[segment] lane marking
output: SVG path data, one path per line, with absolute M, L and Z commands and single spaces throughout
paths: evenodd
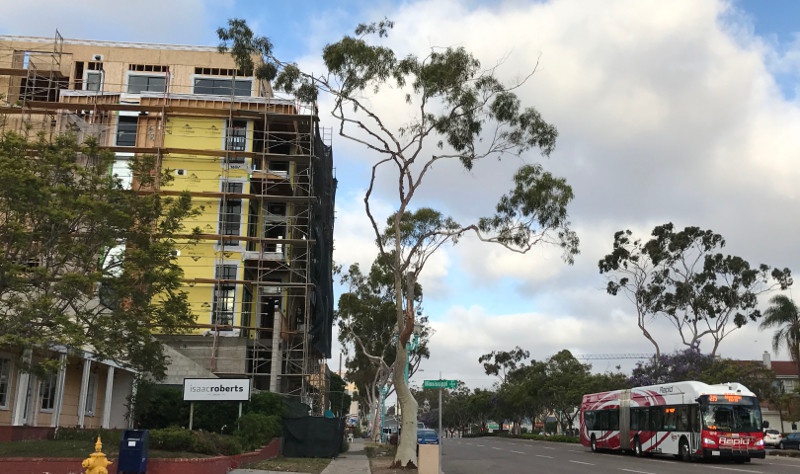
M 521 454 L 525 454 L 524 452 L 513 450 L 511 450 L 512 453 Z
M 573 460 L 569 460 L 569 462 L 578 464 L 594 466 L 596 464 L 585 462 Z
M 495 447 L 493 445 L 492 449 L 497 450 L 503 450 L 503 448 Z
M 534 456 L 538 457 L 550 459 L 553 459 L 553 456 L 550 456 L 537 454 Z
M 641 471 L 629 469 L 624 469 L 620 468 L 620 470 L 627 472 L 629 472 L 639 474 L 656 474 L 651 472 L 645 471 Z
M 708 466 L 709 468 L 714 469 L 728 471 L 740 472 L 749 473 L 763 473 L 764 471 L 751 470 L 743 469 L 732 468 L 715 466 Z

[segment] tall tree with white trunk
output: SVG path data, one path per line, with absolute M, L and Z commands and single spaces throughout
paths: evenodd
M 483 69 L 479 61 L 463 47 L 433 48 L 423 57 L 410 54 L 401 57 L 383 43 L 394 24 L 388 20 L 358 26 L 352 34 L 324 47 L 322 57 L 327 71 L 317 76 L 274 57 L 270 41 L 253 35 L 243 20 L 230 20 L 227 28 L 220 28 L 221 50 L 229 48 L 236 58 L 260 53 L 267 66 L 254 68 L 256 74 L 273 81 L 275 89 L 295 94 L 298 99 L 315 103 L 320 93 L 332 98 L 332 115 L 337 122 L 339 135 L 360 145 L 373 160 L 364 202 L 380 255 L 391 256 L 395 300 L 396 362 L 391 376 L 403 414 L 417 414 L 417 404 L 397 363 L 405 361 L 417 314 L 413 292 L 403 290 L 414 288 L 428 260 L 443 246 L 454 244 L 468 235 L 483 241 L 499 244 L 515 252 L 526 253 L 539 244 L 551 244 L 562 248 L 564 259 L 571 264 L 578 251 L 578 239 L 568 220 L 567 207 L 574 194 L 566 181 L 547 172 L 528 155 L 536 149 L 548 157 L 556 145 L 557 129 L 543 119 L 536 109 L 524 106 L 515 91 L 521 84 L 506 85 L 499 80 L 494 69 Z M 468 171 L 483 159 L 513 157 L 521 162 L 508 193 L 500 197 L 493 215 L 473 218 L 463 224 L 437 210 L 418 204 L 419 191 L 434 168 L 455 161 Z M 416 416 L 404 416 L 394 466 L 416 465 Z M 380 179 L 389 177 L 397 186 L 391 190 L 392 210 L 386 215 L 379 215 L 378 196 L 384 201 L 388 190 Z M 396 124 L 396 117 L 405 117 L 404 123 Z M 382 108 L 390 100 L 392 111 Z

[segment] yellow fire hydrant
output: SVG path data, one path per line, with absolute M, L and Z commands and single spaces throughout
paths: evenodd
M 82 461 L 82 467 L 86 469 L 85 474 L 108 474 L 107 466 L 113 463 L 108 460 L 102 450 L 102 443 L 100 437 L 98 437 L 95 447 L 95 452 L 91 453 L 89 458 Z

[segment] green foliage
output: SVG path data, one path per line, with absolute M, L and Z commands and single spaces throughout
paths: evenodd
M 479 357 L 478 362 L 483 364 L 486 375 L 499 375 L 503 383 L 505 382 L 507 373 L 515 370 L 522 361 L 530 356 L 529 351 L 524 350 L 517 346 L 512 351 L 493 351 Z
M 156 449 L 160 449 L 168 451 L 184 451 L 191 452 L 194 448 L 194 437 L 193 432 L 187 429 L 178 427 L 168 427 L 170 428 L 154 429 L 150 430 L 150 447 Z
M 228 28 L 218 28 L 217 32 L 220 42 L 218 50 L 221 54 L 229 51 L 237 66 L 239 74 L 246 76 L 254 75 L 254 63 L 253 56 L 267 56 L 271 54 L 272 44 L 267 38 L 255 35 L 243 19 L 228 19 Z M 258 79 L 274 80 L 277 70 L 274 65 L 270 64 L 258 68 Z
M 166 428 L 172 426 L 188 427 L 190 407 L 190 403 L 183 400 L 182 388 L 143 381 L 138 384 L 135 398 L 132 402 L 134 423 L 137 428 L 148 429 Z M 193 429 L 221 433 L 233 433 L 236 429 L 240 402 L 208 402 L 195 402 Z M 242 410 L 244 414 L 255 414 L 272 417 L 279 421 L 286 410 L 286 402 L 283 396 L 269 392 L 259 392 L 251 394 L 251 400 L 243 403 Z
M 651 239 L 646 242 L 633 238 L 630 230 L 616 232 L 614 236 L 613 251 L 598 262 L 600 273 L 608 274 L 607 292 L 612 295 L 623 292 L 635 302 L 638 318 L 638 324 L 643 333 L 654 345 L 658 356 L 660 352 L 657 342 L 646 328 L 651 317 L 666 317 L 678 330 L 683 342 L 687 347 L 697 350 L 703 337 L 710 336 L 714 342 L 710 355 L 715 355 L 721 341 L 734 330 L 761 317 L 758 301 L 759 294 L 778 288 L 785 289 L 792 285 L 791 271 L 787 268 L 782 270 L 764 265 L 752 266 L 741 257 L 723 254 L 719 250 L 726 244 L 721 235 L 695 227 L 689 227 L 677 232 L 671 222 L 654 228 Z
M 279 394 L 263 391 L 252 394 L 249 402 L 246 402 L 244 411 L 247 413 L 257 413 L 269 416 L 282 417 L 286 412 L 287 406 L 285 397 Z
M 345 390 L 346 384 L 342 377 L 335 373 L 331 373 L 330 378 L 329 390 L 330 410 L 338 417 L 348 415 L 352 398 Z
M 170 426 L 188 426 L 189 412 L 189 404 L 183 401 L 183 394 L 181 389 L 177 387 L 157 384 L 150 382 L 143 381 L 138 383 L 134 398 L 131 404 L 133 408 L 132 418 L 135 427 L 143 429 L 153 429 L 166 428 Z
M 252 450 L 265 445 L 272 439 L 282 436 L 282 427 L 280 418 L 277 416 L 270 416 L 260 413 L 254 412 L 243 415 L 238 421 L 239 428 L 236 435 L 245 450 Z
M 519 436 L 520 438 L 540 441 L 544 441 L 566 443 L 580 443 L 580 438 L 576 436 L 555 435 L 547 436 L 538 434 L 526 433 Z
M 765 310 L 764 317 L 759 326 L 761 330 L 773 328 L 776 329 L 772 339 L 772 346 L 774 351 L 778 352 L 781 347 L 785 347 L 791 358 L 795 363 L 797 367 L 797 373 L 800 374 L 800 310 L 792 298 L 783 294 L 779 294 L 771 297 L 769 307 Z
M 104 446 L 119 446 L 122 436 L 122 430 L 96 429 L 66 428 L 59 428 L 54 434 L 53 439 L 59 440 L 86 441 L 88 445 L 97 441 L 98 437 L 100 437 Z
M 14 134 L 5 134 L 0 139 L 0 311 L 0 345 L 25 348 L 59 346 L 91 349 L 99 359 L 111 359 L 157 377 L 163 374 L 165 361 L 161 344 L 150 335 L 155 328 L 164 333 L 175 333 L 194 321 L 186 295 L 181 289 L 183 274 L 175 259 L 175 233 L 185 233 L 183 221 L 196 213 L 187 192 L 176 197 L 166 197 L 153 193 L 141 195 L 134 190 L 125 190 L 109 172 L 114 155 L 100 150 L 94 140 L 80 144 L 73 135 L 59 135 L 48 141 L 42 135 L 32 141 Z M 173 177 L 165 171 L 159 176 L 154 158 L 142 156 L 133 161 L 132 171 L 144 187 L 157 178 L 166 183 Z
M 365 201 L 366 212 L 372 225 L 381 258 L 391 273 L 390 299 L 381 300 L 381 288 L 362 305 L 350 296 L 340 298 L 339 314 L 344 317 L 347 335 L 357 334 L 355 311 L 373 307 L 381 328 L 376 323 L 360 342 L 351 339 L 365 355 L 351 367 L 368 371 L 357 378 L 374 392 L 376 382 L 383 385 L 391 372 L 395 389 L 404 411 L 417 411 L 398 363 L 388 364 L 386 337 L 398 333 L 396 353 L 403 354 L 417 316 L 418 300 L 413 290 L 427 260 L 442 246 L 456 243 L 468 232 L 483 241 L 498 244 L 522 254 L 541 244 L 561 246 L 566 261 L 571 264 L 578 251 L 578 235 L 570 229 L 566 208 L 574 194 L 564 180 L 545 172 L 541 166 L 529 163 L 528 153 L 535 150 L 548 157 L 553 151 L 557 135 L 556 127 L 545 121 L 534 107 L 525 107 L 514 91 L 520 84 L 505 85 L 464 47 L 434 48 L 423 58 L 411 54 L 399 58 L 391 48 L 378 44 L 394 25 L 388 18 L 378 23 L 359 24 L 354 33 L 324 47 L 322 57 L 328 73 L 314 76 L 293 65 L 275 60 L 260 38 L 254 37 L 242 20 L 229 20 L 229 28 L 217 30 L 222 41 L 233 41 L 233 54 L 237 64 L 246 65 L 245 56 L 257 51 L 279 66 L 274 86 L 305 101 L 315 101 L 319 89 L 333 97 L 333 112 L 341 135 L 358 143 L 375 158 Z M 522 158 L 523 164 L 514 177 L 514 188 L 499 200 L 494 217 L 475 217 L 472 223 L 463 224 L 425 205 L 412 207 L 417 193 L 434 164 L 445 159 L 470 171 L 480 160 L 509 156 Z M 397 177 L 395 208 L 386 221 L 374 215 L 371 203 L 378 177 L 388 172 Z M 372 97 L 390 88 L 404 94 L 392 115 L 408 117 L 406 123 L 392 128 L 385 112 L 374 108 Z M 413 433 L 405 432 L 401 437 L 401 456 L 413 456 Z M 365 341 L 377 334 L 379 347 L 368 348 Z M 396 459 L 402 466 L 412 460 Z M 392 303 L 394 319 L 387 311 Z
M 185 452 L 192 452 L 211 455 L 233 455 L 242 453 L 242 447 L 237 438 L 220 434 L 198 431 L 191 431 L 183 428 L 171 427 L 162 429 L 150 430 L 150 448 L 168 451 Z

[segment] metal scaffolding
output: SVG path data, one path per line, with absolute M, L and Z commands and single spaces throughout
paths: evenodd
M 188 274 L 205 271 L 205 277 L 186 278 L 184 287 L 195 295 L 207 295 L 191 302 L 198 319 L 192 334 L 164 342 L 219 377 L 245 376 L 251 378 L 255 389 L 283 393 L 311 406 L 315 415 L 324 413 L 327 387 L 324 359 L 330 357 L 332 313 L 332 237 L 335 184 L 329 131 L 320 131 L 315 109 L 285 98 L 235 96 L 236 69 L 213 69 L 213 73 L 230 75 L 230 95 L 197 94 L 171 83 L 171 72 L 178 64 L 137 65 L 108 56 L 80 61 L 76 54 L 65 55 L 65 41 L 57 31 L 51 51 L 5 49 L 0 35 L 0 130 L 50 135 L 72 132 L 82 140 L 93 136 L 104 149 L 128 156 L 155 155 L 160 165 L 193 182 L 191 189 L 166 186 L 153 190 L 168 196 L 188 189 L 194 202 L 206 209 L 197 220 L 201 231 L 198 248 L 179 258 Z M 115 84 L 109 71 L 141 71 L 143 67 L 165 76 L 163 90 L 128 93 L 122 80 Z M 219 148 L 176 147 L 170 144 L 171 137 L 191 133 L 199 139 L 220 134 L 225 138 Z M 219 164 L 219 176 L 204 183 L 192 169 Z M 121 146 L 125 123 L 135 135 Z M 214 121 L 208 130 L 200 123 L 188 120 L 208 119 Z M 224 131 L 216 130 L 218 120 L 224 121 Z M 209 65 L 185 63 L 195 66 L 196 72 Z M 89 77 L 94 71 L 100 76 L 99 83 Z M 203 314 L 211 314 L 209 322 L 203 322 Z M 267 91 L 262 83 L 256 90 Z

